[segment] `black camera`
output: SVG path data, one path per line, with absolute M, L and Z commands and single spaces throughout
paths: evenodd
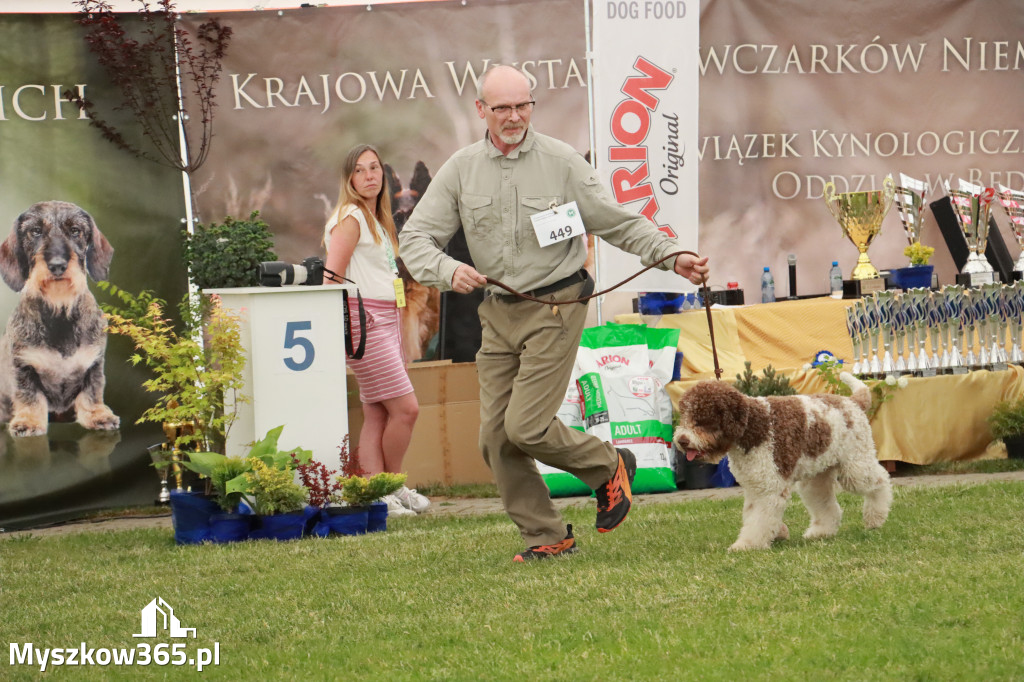
M 308 257 L 303 260 L 301 264 L 290 264 L 280 261 L 261 262 L 258 267 L 260 286 L 279 287 L 285 285 L 319 285 L 323 284 L 325 269 L 324 261 L 318 257 Z

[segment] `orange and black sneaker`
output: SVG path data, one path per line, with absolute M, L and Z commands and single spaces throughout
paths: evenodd
M 630 450 L 617 447 L 618 459 L 618 466 L 615 473 L 609 481 L 599 487 L 595 492 L 597 500 L 597 506 L 596 527 L 599 532 L 609 532 L 619 526 L 626 517 L 630 509 L 632 497 L 631 487 L 636 471 L 636 458 Z
M 538 559 L 544 559 L 571 554 L 577 551 L 577 547 L 575 541 L 572 531 L 572 526 L 570 523 L 567 527 L 567 534 L 564 539 L 554 544 L 534 546 L 515 556 L 513 562 L 523 562 Z

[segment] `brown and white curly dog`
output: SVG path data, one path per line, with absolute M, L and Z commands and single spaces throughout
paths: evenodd
M 792 487 L 796 488 L 810 514 L 811 522 L 803 537 L 809 539 L 835 536 L 843 513 L 836 499 L 837 486 L 864 496 L 863 517 L 866 528 L 879 528 L 887 518 L 892 498 L 889 475 L 879 463 L 866 412 L 871 400 L 869 387 L 848 373 L 841 373 L 842 380 L 853 389 L 851 398 L 830 394 L 759 397 L 747 397 L 725 381 L 702 381 L 683 394 L 679 403 L 679 424 L 674 433 L 674 444 L 690 460 L 697 458 L 713 463 L 728 455 L 730 469 L 745 493 L 742 529 L 730 550 L 765 549 L 776 539 L 787 539 L 790 534 L 782 518 Z

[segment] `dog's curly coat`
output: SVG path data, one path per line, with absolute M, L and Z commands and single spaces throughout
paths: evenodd
M 751 398 L 722 381 L 702 381 L 683 394 L 679 403 L 679 424 L 674 433 L 675 446 L 691 460 L 696 458 L 715 463 L 728 454 L 730 468 L 745 494 L 742 530 L 730 550 L 769 548 L 773 540 L 789 538 L 783 516 L 791 488 L 795 486 L 809 512 L 812 521 L 803 538 L 810 539 L 833 536 L 839 529 L 842 511 L 836 500 L 837 485 L 864 496 L 863 517 L 866 528 L 877 528 L 886 521 L 892 498 L 889 475 L 878 461 L 870 427 L 865 411 L 870 403 L 870 391 L 865 384 L 846 372 L 840 377 L 853 391 L 851 398 L 830 394 Z
M 0 422 L 7 423 L 12 436 L 38 436 L 46 434 L 50 416 L 60 420 L 74 418 L 87 429 L 112 430 L 119 428 L 119 418 L 103 403 L 106 326 L 103 316 L 87 285 L 87 273 L 97 280 L 106 279 L 114 250 L 96 226 L 91 216 L 75 204 L 57 200 L 34 204 L 16 219 L 11 234 L 0 246 L 0 274 L 6 283 L 21 295 L 0 342 Z

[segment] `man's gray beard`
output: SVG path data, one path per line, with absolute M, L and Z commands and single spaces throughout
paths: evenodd
M 526 127 L 525 127 L 513 134 L 500 133 L 499 138 L 504 144 L 513 145 L 520 143 L 524 139 L 526 132 Z

